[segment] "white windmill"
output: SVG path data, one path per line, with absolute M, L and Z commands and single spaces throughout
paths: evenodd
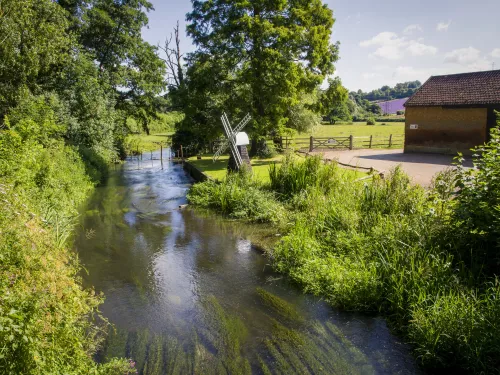
M 235 164 L 236 170 L 239 170 L 244 162 L 250 166 L 250 161 L 246 147 L 249 143 L 248 135 L 245 132 L 241 132 L 251 119 L 250 114 L 247 114 L 239 124 L 233 129 L 232 128 L 226 113 L 222 114 L 221 118 L 227 139 L 222 143 L 217 151 L 214 155 L 213 159 L 214 163 L 227 149 L 229 146 Z

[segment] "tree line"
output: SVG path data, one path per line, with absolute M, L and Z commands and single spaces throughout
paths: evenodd
M 3 0 L 0 4 L 0 97 L 0 123 L 4 128 L 6 117 L 12 109 L 39 98 L 50 101 L 52 107 L 57 109 L 59 133 L 67 142 L 98 155 L 108 161 L 117 153 L 123 153 L 123 143 L 127 130 L 126 120 L 131 117 L 137 120 L 145 131 L 149 132 L 148 124 L 157 113 L 157 109 L 163 99 L 160 95 L 166 87 L 164 76 L 166 71 L 165 63 L 158 57 L 158 48 L 141 39 L 141 29 L 148 24 L 147 12 L 153 9 L 152 3 L 145 0 L 116 1 L 112 0 Z

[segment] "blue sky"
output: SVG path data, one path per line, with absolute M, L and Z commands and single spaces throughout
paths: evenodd
M 362 0 L 340 1 L 326 0 L 327 5 L 333 10 L 336 22 L 333 28 L 332 42 L 340 40 L 340 60 L 336 65 L 337 73 L 349 90 L 369 90 L 405 81 L 418 79 L 422 81 L 433 75 L 485 70 L 490 70 L 495 63 L 495 69 L 500 69 L 500 0 L 438 0 L 404 1 L 386 0 L 372 1 Z M 144 38 L 153 44 L 163 43 L 178 19 L 181 25 L 183 50 L 187 52 L 194 50 L 190 40 L 185 34 L 185 14 L 191 10 L 190 0 L 151 0 L 156 10 L 149 14 L 150 21 L 149 28 L 143 30 Z

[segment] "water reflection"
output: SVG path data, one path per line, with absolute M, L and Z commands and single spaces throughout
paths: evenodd
M 84 275 L 85 283 L 105 293 L 106 299 L 101 311 L 118 329 L 111 332 L 99 357 L 103 361 L 114 356 L 126 356 L 134 359 L 141 374 L 200 373 L 340 373 L 414 373 L 416 369 L 405 347 L 389 333 L 382 319 L 334 311 L 318 299 L 303 295 L 283 277 L 272 272 L 265 258 L 248 238 L 255 228 L 227 222 L 191 209 L 180 210 L 179 205 L 186 203 L 185 194 L 191 182 L 180 165 L 164 162 L 163 170 L 158 160 L 147 160 L 132 160 L 112 173 L 107 185 L 97 189 L 82 216 L 81 227 L 74 244 L 88 273 Z

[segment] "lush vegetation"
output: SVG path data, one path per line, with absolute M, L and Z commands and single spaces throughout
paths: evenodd
M 386 85 L 380 88 L 381 89 L 376 89 L 366 93 L 361 90 L 351 93 L 356 100 L 357 101 L 361 100 L 376 101 L 386 101 L 390 100 L 406 98 L 411 96 L 421 87 L 421 82 L 417 80 L 418 81 L 414 81 L 399 83 L 392 87 Z
M 142 40 L 141 30 L 148 22 L 146 12 L 153 8 L 148 1 L 77 0 L 73 1 L 31 0 L 1 0 L 0 6 L 0 190 L 0 373 L 5 374 L 116 374 L 135 373 L 135 368 L 126 360 L 112 359 L 106 364 L 97 365 L 92 358 L 99 346 L 106 323 L 97 311 L 103 297 L 82 288 L 79 276 L 80 265 L 68 245 L 78 208 L 84 201 L 94 186 L 105 179 L 109 163 L 124 155 L 126 135 L 132 130 L 127 119 L 132 119 L 147 133 L 153 128 L 166 104 L 160 94 L 165 88 L 165 64 L 157 55 L 157 48 Z
M 4 374 L 80 374 L 84 373 L 107 374 L 135 373 L 135 369 L 126 361 L 112 360 L 106 365 L 96 365 L 92 358 L 101 340 L 101 332 L 105 322 L 97 323 L 99 305 L 102 301 L 102 297 L 82 288 L 78 275 L 80 268 L 74 254 L 66 247 L 67 239 L 71 235 L 78 205 L 83 203 L 94 184 L 91 175 L 98 179 L 102 173 L 98 165 L 83 162 L 77 148 L 69 145 L 55 135 L 63 129 L 49 101 L 33 100 L 28 104 L 24 104 L 13 110 L 5 120 L 6 129 L 0 131 L 0 234 L 0 347 L 0 372 Z
M 227 168 L 229 157 L 228 155 L 220 157 L 215 163 L 212 156 L 202 156 L 200 160 L 194 157 L 188 159 L 190 163 L 213 179 L 222 181 L 227 176 Z M 252 172 L 253 178 L 261 182 L 269 182 L 269 165 L 273 163 L 281 161 L 281 156 L 268 159 L 251 159 L 252 167 Z
M 426 190 L 410 182 L 400 169 L 395 169 L 385 180 L 375 176 L 369 181 L 342 174 L 335 164 L 323 165 L 317 157 L 302 162 L 289 156 L 280 165 L 270 167 L 270 184 L 260 186 L 233 175 L 220 184 L 206 183 L 195 185 L 188 195 L 192 203 L 214 209 L 232 217 L 272 223 L 284 237 L 269 253 L 276 269 L 287 274 L 308 292 L 321 296 L 334 305 L 345 309 L 385 313 L 394 328 L 411 343 L 420 362 L 428 369 L 451 369 L 468 372 L 494 372 L 499 366 L 500 343 L 498 336 L 500 325 L 500 285 L 498 281 L 498 212 L 500 192 L 498 182 L 500 175 L 500 131 L 494 128 L 491 142 L 478 149 L 474 161 L 476 169 L 459 168 L 437 175 L 432 189 Z
M 333 64 L 338 58 L 338 45 L 329 43 L 334 22 L 333 13 L 321 0 L 305 2 L 284 1 L 250 2 L 230 2 L 216 0 L 211 2 L 193 1 L 193 9 L 188 15 L 188 33 L 196 46 L 196 51 L 188 55 L 185 79 L 171 93 L 173 103 L 182 107 L 186 115 L 185 121 L 178 127 L 179 133 L 184 135 L 183 144 L 199 149 L 206 143 L 222 135 L 220 116 L 224 110 L 235 123 L 247 113 L 252 114 L 252 120 L 247 129 L 252 139 L 252 154 L 266 155 L 265 137 L 292 128 L 309 127 L 309 123 L 303 121 L 318 116 L 314 112 L 317 89 L 326 76 L 334 72 Z

